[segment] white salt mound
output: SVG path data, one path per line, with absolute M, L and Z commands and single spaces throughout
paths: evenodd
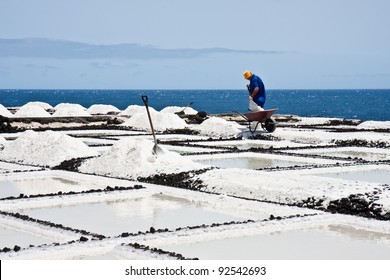
M 303 117 L 299 118 L 299 123 L 296 124 L 303 125 L 324 125 L 331 124 L 332 121 L 341 121 L 344 119 L 338 118 L 330 118 L 312 117 Z
M 357 126 L 358 129 L 390 129 L 390 121 L 365 121 Z
M 28 103 L 19 108 L 19 110 L 13 115 L 16 117 L 51 117 L 50 112 L 49 114 L 46 110 L 39 106 L 35 104 Z
M 119 113 L 120 111 L 119 109 L 112 105 L 96 104 L 92 105 L 87 109 L 87 111 L 88 113 L 92 115 L 105 115 L 111 113 Z
M 186 107 L 171 106 L 167 106 L 169 107 L 166 107 L 159 111 L 162 113 L 175 113 L 180 112 L 184 109 L 184 114 L 192 115 L 197 113 L 199 112 L 190 107 L 185 108 Z
M 161 132 L 165 131 L 168 129 L 184 129 L 187 125 L 185 121 L 176 114 L 168 113 L 162 113 L 155 111 L 150 112 L 150 113 L 154 129 Z M 145 110 L 144 112 L 138 113 L 134 115 L 127 120 L 121 125 L 131 127 L 137 129 L 150 131 L 150 125 L 147 113 Z
M 54 167 L 62 162 L 62 161 L 74 158 L 95 156 L 99 153 L 89 147 L 80 140 L 58 132 L 49 131 L 41 132 L 36 132 L 29 130 L 20 135 L 16 140 L 5 143 L 4 148 L 0 153 L 0 159 L 7 161 L 34 165 Z
M 87 111 L 87 109 L 79 104 L 61 103 L 54 107 L 55 111 L 52 116 L 56 117 L 60 117 L 79 116 L 91 116 Z
M 86 110 L 86 108 L 79 104 L 69 103 L 59 103 L 61 104 L 57 104 L 54 108 L 54 110 L 62 109 L 63 108 L 71 108 L 75 107 L 80 108 Z
M 146 107 L 144 106 L 134 105 L 130 105 L 124 110 L 120 113 L 119 112 L 119 116 L 132 116 L 139 113 L 146 112 Z M 157 112 L 154 108 L 149 106 L 148 108 L 149 108 L 150 113 L 155 113 Z
M 234 137 L 241 133 L 242 133 L 242 126 L 241 126 L 235 122 L 230 122 L 221 118 L 215 117 L 210 117 L 201 123 L 198 127 L 193 127 L 200 132 L 200 134 L 212 137 Z
M 31 102 L 26 103 L 26 105 L 36 105 L 44 109 L 45 110 L 51 110 L 54 108 L 51 105 L 45 102 L 35 101 Z
M 79 168 L 80 172 L 97 174 L 114 177 L 135 179 L 138 177 L 147 177 L 155 174 L 168 173 L 175 173 L 204 168 L 205 166 L 193 162 L 189 159 L 185 158 L 174 152 L 166 151 L 161 155 L 155 156 L 152 151 L 153 150 L 154 142 L 149 140 L 126 138 L 128 139 L 123 139 L 114 144 L 111 149 L 107 151 L 99 157 L 86 160 Z
M 6 107 L 1 104 L 0 105 L 0 116 L 7 117 L 13 117 L 13 115 Z

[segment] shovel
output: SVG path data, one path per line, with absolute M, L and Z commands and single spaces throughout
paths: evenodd
M 185 113 L 185 109 L 186 109 L 194 103 L 192 102 L 189 103 L 189 104 L 180 111 L 175 113 L 176 114 L 180 116 L 180 115 L 184 115 Z
M 146 108 L 147 113 L 151 129 L 154 141 L 153 151 L 152 151 L 155 156 L 156 154 L 156 156 L 164 154 L 164 151 L 158 146 L 157 141 L 157 140 L 153 126 L 152 121 L 149 110 L 148 105 L 148 97 L 145 95 L 143 95 L 141 96 Z

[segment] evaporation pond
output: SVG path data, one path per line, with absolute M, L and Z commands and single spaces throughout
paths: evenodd
M 319 176 L 336 178 L 354 181 L 362 181 L 374 183 L 386 184 L 390 184 L 390 170 L 368 170 L 366 171 L 344 172 L 332 173 L 328 173 L 318 174 Z
M 320 155 L 348 158 L 361 158 L 365 160 L 372 161 L 386 160 L 390 158 L 390 151 L 385 149 L 374 148 L 360 147 L 341 147 L 339 148 L 317 149 L 299 150 L 291 151 L 291 153 L 309 154 Z
M 42 236 L 38 236 L 32 233 L 26 231 L 16 230 L 4 227 L 0 225 L 0 247 L 1 249 L 5 247 L 11 248 L 12 249 L 16 245 L 17 245 L 23 248 L 24 247 L 28 247 L 26 246 L 32 245 L 36 246 L 37 245 L 51 243 L 55 240 L 51 240 Z
M 213 156 L 215 157 L 210 157 L 198 158 L 192 160 L 201 164 L 209 165 L 221 168 L 233 168 L 256 169 L 267 168 L 284 167 L 313 164 L 314 162 L 310 163 L 309 161 L 299 160 L 292 160 L 293 157 L 284 157 L 280 156 L 276 157 L 266 156 L 253 156 L 219 157 Z
M 89 181 L 87 180 L 79 180 L 59 177 L 53 176 L 54 177 L 48 176 L 49 177 L 25 178 L 10 178 L 4 179 L 0 181 L 0 198 L 10 197 L 11 196 L 16 197 L 21 194 L 28 195 L 33 195 L 55 193 L 62 192 L 64 193 L 72 191 L 79 192 L 88 190 L 93 189 L 104 189 L 107 185 L 107 184 Z
M 180 227 L 245 220 L 241 217 L 238 217 L 233 214 L 227 214 L 222 211 L 215 210 L 211 204 L 190 200 L 185 198 L 161 194 L 157 194 L 147 195 L 141 197 L 98 203 L 89 203 L 74 205 L 63 205 L 56 207 L 50 207 L 24 210 L 20 212 L 34 218 L 50 221 L 74 228 L 108 236 L 116 236 L 124 232 L 135 233 L 148 231 L 152 226 L 156 229 L 163 229 L 167 228 L 173 230 Z
M 365 260 L 374 259 L 390 260 L 390 235 L 351 228 L 351 227 L 335 225 L 326 229 L 311 229 L 296 231 L 279 232 L 272 234 L 264 234 L 226 239 L 213 240 L 182 244 L 165 246 L 160 246 L 162 249 L 179 253 L 187 257 L 195 257 L 206 260 L 237 259 L 257 260 L 264 259 L 287 260 L 297 260 L 316 259 L 323 260 L 327 259 L 334 260 L 349 259 L 356 260 L 361 259 Z
M 11 163 L 3 162 L 0 161 L 0 173 L 6 173 L 16 171 L 30 171 L 42 169 L 40 167 L 36 167 L 24 165 L 20 165 L 15 163 Z

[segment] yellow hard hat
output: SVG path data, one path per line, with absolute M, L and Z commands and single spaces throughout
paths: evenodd
M 246 70 L 243 74 L 245 79 L 247 79 L 251 77 L 252 75 L 252 73 L 248 70 Z

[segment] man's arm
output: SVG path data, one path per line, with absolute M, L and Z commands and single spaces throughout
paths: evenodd
M 255 97 L 259 90 L 259 87 L 256 87 L 253 91 L 250 96 L 251 96 L 252 99 Z

